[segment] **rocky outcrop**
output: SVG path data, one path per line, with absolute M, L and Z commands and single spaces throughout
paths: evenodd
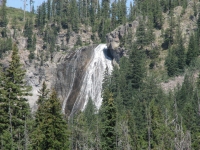
M 55 82 L 54 86 L 59 96 L 59 97 L 63 103 L 63 113 L 67 114 L 68 115 L 70 114 L 73 108 L 75 102 L 80 91 L 81 86 L 84 76 L 87 66 L 88 65 L 93 54 L 93 52 L 94 48 L 98 45 L 90 45 L 92 46 L 85 47 L 78 50 L 70 55 L 67 55 L 61 58 L 60 62 L 57 65 L 55 78 Z M 75 107 L 80 110 L 83 104 L 79 104 L 81 105 Z
M 91 27 L 86 27 L 82 25 L 80 28 L 79 32 L 77 33 L 76 33 L 73 31 L 72 30 L 69 34 L 68 32 L 70 31 L 64 30 L 60 30 L 62 31 L 58 33 L 56 40 L 56 44 L 59 46 L 61 46 L 61 49 L 65 50 L 66 49 L 72 48 L 77 45 L 76 44 L 76 43 L 79 37 L 81 41 L 84 45 L 93 44 L 93 42 L 91 38 L 91 37 L 95 35 L 96 39 L 98 36 L 97 34 L 93 34 L 92 29 Z M 96 40 L 98 40 L 97 38 Z
M 125 55 L 126 55 L 126 51 L 125 48 L 121 47 L 120 46 L 120 42 L 124 37 L 124 36 L 128 34 L 128 30 L 130 33 L 131 31 L 134 38 L 138 24 L 138 21 L 134 21 L 131 23 L 127 23 L 126 25 L 122 25 L 117 28 L 113 31 L 109 33 L 106 35 L 107 45 L 109 51 L 113 58 L 113 61 L 119 63 L 120 58 Z

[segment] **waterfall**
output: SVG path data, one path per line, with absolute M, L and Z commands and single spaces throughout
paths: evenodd
M 65 94 L 67 94 L 64 100 L 62 107 L 62 112 L 65 113 L 65 109 L 67 102 L 68 99 L 72 91 L 74 84 L 75 80 L 75 76 L 78 74 L 76 74 L 77 70 L 76 67 L 69 67 L 71 68 L 70 73 L 71 79 L 70 77 L 71 81 L 70 83 L 69 81 L 69 91 Z M 81 50 L 79 50 L 76 52 L 76 56 L 73 60 L 73 65 L 76 66 L 77 66 L 78 60 L 79 58 L 80 60 L 81 54 Z
M 89 64 L 87 65 L 83 80 L 80 91 L 77 97 L 71 113 L 72 115 L 78 108 L 78 106 L 82 105 L 82 110 L 84 110 L 90 96 L 97 108 L 98 109 L 100 108 L 102 101 L 101 93 L 102 87 L 102 82 L 104 77 L 104 73 L 107 66 L 108 70 L 108 73 L 111 73 L 113 68 L 112 64 L 112 60 L 107 54 L 107 48 L 106 44 L 99 44 L 94 50 L 94 52 Z

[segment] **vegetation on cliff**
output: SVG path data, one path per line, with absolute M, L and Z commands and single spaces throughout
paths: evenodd
M 189 1 L 185 0 L 136 0 L 131 4 L 128 11 L 125 0 L 114 0 L 111 4 L 109 0 L 103 0 L 100 4 L 98 0 L 48 0 L 40 5 L 36 12 L 28 13 L 25 22 L 21 16 L 22 11 L 11 8 L 6 8 L 4 0 L 0 10 L 0 29 L 1 33 L 0 46 L 0 56 L 3 57 L 6 52 L 12 49 L 12 53 L 11 60 L 8 67 L 1 69 L 0 80 L 0 149 L 39 149 L 82 149 L 109 150 L 113 149 L 120 150 L 125 149 L 129 150 L 146 149 L 200 149 L 200 104 L 199 100 L 200 92 L 200 76 L 199 71 L 200 65 L 200 50 L 199 46 L 200 40 L 200 2 L 196 0 Z M 44 82 L 37 103 L 38 107 L 37 111 L 32 115 L 26 97 L 31 94 L 30 89 L 26 84 L 24 79 L 25 75 L 25 71 L 22 67 L 17 46 L 19 42 L 18 36 L 25 37 L 26 43 L 26 49 L 29 50 L 29 60 L 37 59 L 41 61 L 40 65 L 43 65 L 44 59 L 48 60 L 52 60 L 55 52 L 66 49 L 64 42 L 69 43 L 71 35 L 81 35 L 82 29 L 82 25 L 92 29 L 91 41 L 106 42 L 106 34 L 113 30 L 118 26 L 123 25 L 128 22 L 132 22 L 135 20 L 139 23 L 134 35 L 132 30 L 126 30 L 124 36 L 119 37 L 119 46 L 127 50 L 127 56 L 124 56 L 120 59 L 119 66 L 116 65 L 111 75 L 106 72 L 102 90 L 103 103 L 101 107 L 98 111 L 90 98 L 84 111 L 74 114 L 69 118 L 65 118 L 61 111 L 60 102 L 55 91 L 48 90 Z M 177 76 L 184 76 L 184 82 L 171 91 L 166 91 L 160 86 L 160 82 L 165 82 Z M 64 30 L 66 31 L 66 40 L 59 46 L 56 42 L 58 34 Z M 38 38 L 42 41 L 42 48 L 41 53 L 35 53 Z M 78 36 L 74 46 L 81 46 L 87 43 Z M 15 15 L 10 12 L 14 11 L 19 12 Z M 181 21 L 185 19 L 190 21 L 187 22 Z M 184 24 L 192 25 L 186 27 Z

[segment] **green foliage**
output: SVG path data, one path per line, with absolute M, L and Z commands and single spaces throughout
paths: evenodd
M 184 68 L 186 64 L 185 63 L 185 50 L 183 40 L 181 35 L 179 34 L 181 34 L 179 31 L 178 35 L 179 39 L 178 40 L 178 44 L 176 48 L 176 55 L 178 59 L 177 61 L 178 71 L 180 72 L 184 72 Z
M 157 47 L 155 48 L 149 52 L 149 55 L 150 59 L 154 59 L 158 58 L 158 57 L 160 54 L 159 49 Z
M 150 74 L 155 70 L 160 68 L 160 52 L 164 57 L 166 52 L 159 51 L 158 47 L 153 47 L 155 40 L 154 32 L 158 29 L 162 29 L 163 23 L 163 18 L 162 13 L 170 15 L 169 20 L 169 28 L 164 31 L 162 49 L 169 49 L 165 63 L 168 75 L 171 77 L 185 72 L 185 64 L 189 65 L 188 70 L 196 71 L 199 70 L 199 37 L 200 19 L 197 21 L 198 33 L 191 36 L 187 50 L 185 51 L 185 43 L 179 28 L 175 28 L 175 22 L 173 16 L 173 11 L 176 6 L 183 6 L 183 13 L 187 6 L 187 0 L 135 0 L 134 4 L 130 4 L 130 10 L 126 8 L 126 0 L 116 0 L 112 3 L 108 0 L 103 0 L 101 4 L 96 0 L 48 0 L 38 7 L 35 23 L 44 40 L 44 49 L 53 57 L 53 52 L 57 49 L 55 45 L 56 37 L 62 29 L 67 29 L 67 43 L 70 39 L 71 33 L 75 32 L 79 34 L 83 28 L 91 27 L 94 36 L 97 32 L 102 42 L 105 42 L 105 35 L 120 25 L 125 24 L 127 20 L 132 22 L 138 15 L 140 19 L 135 38 L 130 30 L 126 30 L 125 35 L 120 38 L 120 46 L 128 50 L 128 57 L 121 57 L 119 67 L 115 66 L 111 75 L 106 70 L 104 79 L 102 92 L 103 102 L 101 108 L 97 111 L 92 99 L 89 99 L 84 111 L 80 112 L 69 118 L 69 128 L 71 132 L 70 138 L 67 124 L 62 115 L 59 101 L 55 92 L 53 91 L 50 96 L 46 85 L 44 82 L 38 100 L 38 109 L 35 115 L 33 126 L 29 123 L 30 114 L 28 104 L 25 96 L 29 95 L 29 90 L 26 86 L 23 79 L 25 74 L 19 62 L 18 50 L 14 46 L 12 60 L 9 67 L 0 76 L 0 141 L 0 149 L 100 149 L 177 149 L 177 145 L 182 146 L 182 149 L 200 149 L 199 145 L 200 141 L 199 114 L 200 76 L 195 83 L 192 75 L 185 76 L 184 83 L 172 92 L 163 92 L 160 86 L 159 77 Z M 2 39 L 0 41 L 0 55 L 12 48 L 12 39 L 7 37 L 9 32 L 6 27 L 7 23 L 6 19 L 13 15 L 14 10 L 1 7 L 0 14 L 0 22 Z M 26 20 L 24 28 L 24 36 L 27 37 L 27 47 L 30 51 L 29 59 L 31 60 L 35 57 L 33 52 L 36 48 L 36 36 L 33 32 L 34 19 L 32 18 Z M 153 69 L 156 63 L 157 67 L 151 71 L 145 72 L 145 48 L 148 56 L 151 59 L 150 68 Z M 12 22 L 22 22 L 23 18 L 20 11 L 12 21 L 11 25 L 17 30 L 17 26 Z M 83 45 L 79 36 L 76 45 Z M 197 6 L 194 5 L 195 16 L 197 16 Z M 41 56 L 41 66 L 43 63 L 45 56 Z M 32 134 L 28 133 L 32 126 Z M 93 36 L 93 41 L 99 38 Z M 64 42 L 61 49 L 65 49 Z M 16 34 L 12 37 L 16 38 Z M 185 146 L 189 144 L 189 148 Z
M 197 48 L 196 36 L 195 35 L 191 35 L 189 43 L 187 52 L 186 57 L 186 64 L 189 65 L 190 65 L 191 61 L 198 56 L 198 48 L 197 50 L 198 46 Z
M 76 44 L 78 46 L 82 46 L 82 41 L 80 36 L 78 36 Z
M 169 29 L 169 28 L 165 30 L 164 37 L 164 43 L 162 45 L 163 49 L 168 49 L 173 43 L 173 33 L 172 29 Z
M 132 48 L 129 60 L 130 60 L 131 68 L 129 73 L 129 77 L 128 78 L 130 79 L 132 87 L 136 89 L 138 89 L 142 84 L 143 79 L 145 72 L 144 68 L 143 59 L 142 59 L 144 55 L 143 54 L 142 52 L 136 49 L 136 47 L 132 46 Z
M 30 117 L 30 111 L 29 106 L 25 97 L 29 95 L 30 88 L 26 86 L 25 81 L 24 83 L 25 70 L 22 69 L 22 65 L 20 63 L 20 58 L 18 54 L 18 50 L 16 44 L 14 44 L 12 53 L 11 60 L 7 69 L 2 75 L 3 80 L 1 82 L 1 93 L 3 96 L 0 101 L 1 105 L 0 106 L 3 111 L 4 115 L 3 130 L 9 131 L 10 136 L 12 137 L 13 141 L 11 144 L 13 149 L 26 147 L 28 144 L 28 139 L 27 135 L 28 129 L 26 125 Z M 5 131 L 6 137 L 7 138 L 9 138 L 7 132 Z M 3 133 L 2 129 L 0 132 Z
M 27 41 L 27 49 L 29 50 L 33 50 L 31 51 L 35 50 L 36 44 L 36 37 L 34 34 L 34 40 L 33 37 L 33 24 L 32 17 L 29 21 L 27 18 L 24 28 L 24 36 L 28 38 Z
M 40 95 L 38 101 L 38 103 L 39 107 L 35 117 L 35 122 L 32 135 L 32 139 L 31 143 L 32 149 L 39 149 L 37 150 L 44 149 L 58 149 L 65 150 L 69 149 L 68 136 L 68 129 L 66 121 L 63 119 L 63 115 L 61 113 L 61 109 L 59 100 L 55 91 L 54 90 L 48 98 L 48 91 L 45 83 L 43 83 L 43 87 L 40 91 Z
M 110 93 L 108 89 L 105 89 L 103 93 L 103 103 L 101 107 L 102 111 L 101 113 L 102 117 L 101 134 L 101 145 L 102 149 L 108 150 L 112 150 L 116 148 L 116 134 L 115 130 L 116 122 L 116 108 L 114 104 L 114 99 L 112 97 L 112 93 Z
M 14 147 L 17 147 L 15 146 L 17 145 L 14 146 L 13 143 L 13 139 L 11 133 L 10 135 L 10 131 L 6 130 L 4 130 L 1 135 L 0 140 L 1 138 L 1 148 L 4 149 L 14 150 Z
M 0 9 L 0 27 L 6 27 L 8 23 L 7 15 L 6 4 L 6 0 L 3 0 L 2 3 L 2 5 Z
M 3 39 L 4 38 L 0 39 L 0 57 L 2 57 L 3 53 L 8 52 L 6 51 L 12 50 L 12 39 L 10 38 L 5 38 Z
M 96 109 L 96 108 L 91 98 L 89 98 L 88 102 L 84 111 L 84 115 L 86 120 L 86 122 L 89 128 L 90 124 L 91 126 L 91 122 L 94 118 L 95 120 L 96 115 L 95 117 Z
M 146 37 L 145 28 L 144 21 L 142 20 L 140 20 L 139 23 L 136 33 L 137 40 L 136 45 L 137 45 L 137 49 L 143 49 L 143 47 L 147 44 Z
M 177 64 L 177 58 L 174 51 L 171 49 L 169 49 L 168 54 L 167 58 L 166 56 L 165 64 L 167 68 L 168 75 L 171 77 L 177 75 L 177 67 L 178 69 Z

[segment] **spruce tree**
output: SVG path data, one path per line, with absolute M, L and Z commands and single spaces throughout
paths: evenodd
M 138 27 L 136 32 L 137 42 L 136 40 L 137 49 L 141 49 L 142 50 L 144 46 L 145 46 L 147 42 L 146 41 L 146 37 L 145 26 L 144 21 L 140 19 Z
M 110 92 L 108 88 L 104 90 L 103 97 L 103 102 L 101 108 L 102 123 L 101 132 L 101 146 L 103 150 L 112 150 L 116 148 L 116 134 L 115 130 L 116 122 L 116 108 L 114 102 L 113 96 L 111 92 Z
M 47 3 L 47 19 L 50 20 L 52 11 L 51 8 L 51 0 L 48 0 Z
M 150 126 L 151 130 L 149 134 L 150 134 L 151 138 L 151 148 L 154 149 L 160 148 L 164 145 L 161 144 L 163 143 L 162 141 L 163 139 L 161 138 L 165 135 L 163 134 L 164 128 L 164 124 L 161 124 L 164 122 L 161 114 L 161 109 L 159 109 L 159 107 L 155 104 L 155 100 L 152 100 L 150 103 L 150 111 L 149 116 Z
M 168 54 L 167 58 L 166 56 L 165 64 L 167 67 L 167 72 L 170 77 L 171 77 L 177 74 L 177 68 L 178 70 L 177 62 L 177 58 L 174 51 L 171 49 L 169 49 Z
M 178 69 L 179 72 L 184 72 L 185 62 L 185 50 L 183 40 L 181 35 L 179 34 L 178 33 L 179 37 L 178 44 L 176 50 L 176 54 L 178 58 L 177 62 L 178 64 L 177 63 Z
M 112 3 L 111 13 L 112 11 L 111 23 L 114 29 L 117 25 L 117 4 L 116 0 Z
M 86 120 L 86 122 L 88 126 L 89 128 L 92 122 L 95 118 L 96 108 L 91 98 L 89 98 L 88 102 L 84 111 L 84 115 Z
M 6 5 L 7 0 L 2 0 L 2 5 L 0 9 L 0 27 L 6 27 L 8 22 L 7 16 Z
M 69 149 L 68 136 L 68 129 L 66 121 L 63 119 L 63 115 L 61 113 L 61 106 L 59 100 L 55 91 L 53 90 L 49 98 L 47 98 L 48 90 L 46 89 L 46 85 L 47 84 L 43 83 L 43 87 L 40 91 L 41 95 L 39 97 L 39 102 L 38 100 L 39 107 L 37 113 L 36 111 L 35 125 L 34 130 L 32 134 L 32 142 L 31 144 L 33 149 L 39 150 L 42 149 L 50 149 L 61 150 L 65 150 Z
M 131 53 L 129 58 L 131 66 L 130 70 L 128 74 L 128 77 L 131 82 L 132 87 L 136 89 L 138 89 L 142 84 L 143 79 L 145 72 L 144 74 L 145 69 L 144 71 L 143 58 L 142 60 L 143 56 L 143 55 L 141 51 L 135 48 L 137 47 L 133 46 L 132 47 Z
M 196 36 L 195 35 L 191 35 L 188 47 L 188 50 L 186 56 L 186 64 L 189 65 L 190 65 L 191 61 L 198 56 L 197 46 L 196 45 L 196 39 L 195 41 Z
M 3 74 L 4 80 L 2 83 L 3 97 L 2 96 L 3 101 L 3 105 L 2 106 L 5 113 L 6 122 L 4 122 L 4 127 L 6 130 L 7 128 L 10 133 L 11 139 L 13 139 L 12 148 L 15 149 L 18 147 L 20 149 L 25 149 L 28 143 L 26 135 L 28 128 L 27 130 L 26 124 L 28 121 L 30 117 L 30 110 L 29 105 L 27 101 L 29 101 L 24 97 L 29 95 L 30 88 L 26 86 L 24 79 L 25 74 L 25 70 L 22 69 L 22 65 L 20 62 L 20 58 L 18 54 L 17 44 L 14 44 L 12 54 L 12 59 L 9 63 L 9 67 L 8 68 Z
M 154 7 L 153 16 L 154 24 L 155 28 L 161 29 L 162 27 L 163 22 L 162 17 L 163 19 L 162 14 L 162 9 L 160 5 L 160 3 L 161 2 L 157 1 L 154 0 L 154 3 L 153 4 L 155 8 Z
M 110 0 L 102 0 L 102 16 L 105 20 L 106 19 L 110 18 Z
M 70 17 L 72 28 L 72 30 L 76 32 L 77 33 L 78 33 L 79 25 L 79 19 L 78 10 L 77 1 L 75 0 L 71 0 L 70 3 L 70 11 L 71 17 Z

